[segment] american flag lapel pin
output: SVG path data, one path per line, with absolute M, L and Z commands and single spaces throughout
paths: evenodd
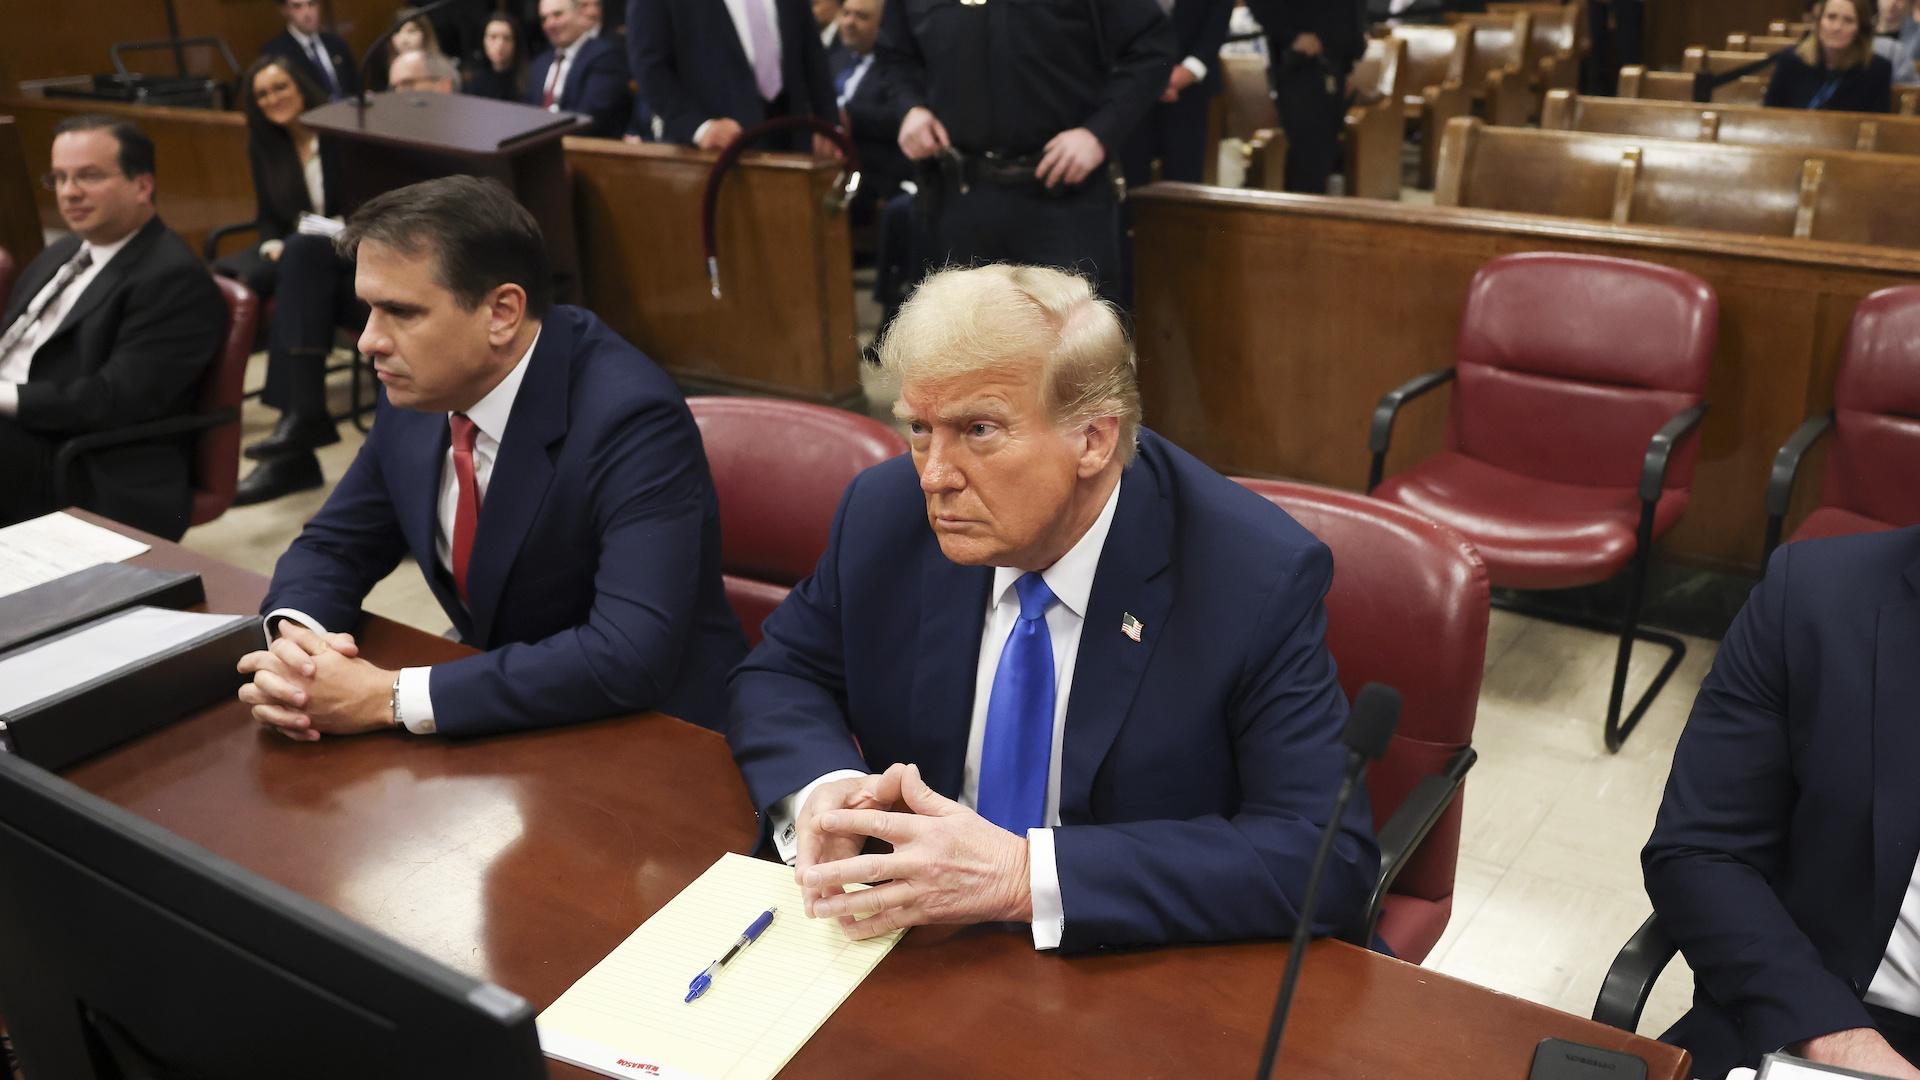
M 1130 612 L 1123 612 L 1121 627 L 1122 633 L 1135 643 L 1141 642 L 1144 627 L 1142 622 Z

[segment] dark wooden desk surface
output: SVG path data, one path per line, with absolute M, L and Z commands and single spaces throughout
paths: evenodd
M 222 704 L 68 772 L 76 783 L 459 970 L 500 983 L 542 1009 L 725 851 L 746 851 L 755 837 L 750 803 L 721 737 L 660 715 L 470 742 L 379 735 L 299 745 L 261 732 L 238 703 Z M 1254 1070 L 1286 949 L 1270 942 L 1067 957 L 1036 953 L 1023 933 L 916 929 L 796 1056 L 784 1076 L 868 1075 L 907 1059 L 918 1076 L 1070 1075 L 1196 1077 L 1244 1075 Z M 1525 1078 L 1537 1041 L 1553 1036 L 1643 1055 L 1655 1080 L 1684 1080 L 1688 1063 L 1681 1051 L 1334 941 L 1314 945 L 1282 1054 L 1282 1076 Z M 136 562 L 202 573 L 211 611 L 253 612 L 265 579 L 145 536 L 155 549 Z M 375 617 L 361 639 L 367 656 L 390 663 L 434 662 L 462 654 L 464 647 Z M 553 1077 L 591 1075 L 553 1062 Z

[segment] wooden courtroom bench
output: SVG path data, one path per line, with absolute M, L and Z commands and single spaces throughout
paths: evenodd
M 1774 20 L 1769 22 L 1767 31 L 1769 35 L 1799 38 L 1811 33 L 1813 28 L 1811 23 L 1805 22 L 1793 22 L 1782 20 Z
M 1774 108 L 1584 96 L 1557 90 L 1549 95 L 1543 111 L 1542 128 L 1548 129 L 1724 143 L 1920 154 L 1920 118 L 1884 114 Z
M 1692 102 L 1694 90 L 1694 75 L 1689 73 L 1656 71 L 1637 65 L 1628 65 L 1621 68 L 1617 91 L 1620 98 Z M 1769 81 L 1765 75 L 1749 75 L 1714 89 L 1712 97 L 1713 103 L 1760 106 Z
M 1239 140 L 1245 187 L 1278 190 L 1283 186 L 1287 143 L 1272 96 L 1265 56 L 1226 52 L 1216 57 L 1222 74 L 1223 88 L 1210 107 L 1210 126 L 1216 133 L 1209 143 L 1207 168 L 1210 175 L 1214 172 L 1221 143 L 1227 139 Z
M 1404 45 L 1400 78 L 1402 109 L 1407 130 L 1419 138 L 1419 180 L 1421 186 L 1430 189 L 1434 181 L 1440 137 L 1448 120 L 1472 113 L 1472 98 L 1462 81 L 1470 39 L 1462 29 L 1452 26 L 1401 25 L 1391 28 L 1390 37 Z
M 1578 85 L 1581 64 L 1588 50 L 1585 34 L 1587 12 L 1585 0 L 1574 0 L 1566 4 L 1542 2 L 1499 2 L 1487 4 L 1487 12 L 1494 15 L 1529 14 L 1531 30 L 1529 51 L 1535 94 L 1543 94 L 1553 89 L 1575 89 Z
M 1753 30 L 1773 20 L 1795 20 L 1805 17 L 1806 6 L 1803 0 L 1647 0 L 1644 4 L 1644 58 L 1648 67 L 1670 69 L 1679 63 L 1686 47 L 1709 42 L 1723 42 L 1729 33 Z
M 1749 34 L 1736 32 L 1728 35 L 1726 41 L 1726 51 L 1734 52 L 1772 53 L 1797 46 L 1801 39 L 1798 35 Z
M 1685 75 L 1706 71 L 1718 74 L 1765 59 L 1771 53 L 1763 51 L 1712 50 L 1697 46 L 1686 49 L 1680 68 Z M 1714 101 L 1761 105 L 1770 71 L 1764 70 L 1755 75 L 1742 77 L 1737 84 L 1743 89 L 1726 95 L 1716 91 Z M 1913 115 L 1920 106 L 1920 86 L 1894 86 L 1893 91 L 1893 112 L 1904 115 Z M 1691 100 L 1690 83 L 1688 90 L 1674 99 Z M 1652 95 L 1627 95 L 1623 89 L 1620 96 L 1656 96 Z
M 1342 136 L 1347 194 L 1360 197 L 1396 200 L 1400 197 L 1402 156 L 1405 128 L 1403 101 L 1406 95 L 1406 43 L 1397 37 L 1369 38 L 1365 52 L 1347 81 L 1352 99 L 1345 116 Z
M 1920 210 L 1910 193 L 1920 187 L 1920 159 L 1905 155 L 1771 146 L 1712 145 L 1653 138 L 1491 127 L 1469 118 L 1454 121 L 1443 139 L 1435 205 L 1525 212 L 1625 224 L 1689 227 L 1790 239 L 1824 240 L 1892 247 L 1920 247 Z
M 1534 85 L 1532 58 L 1532 16 L 1524 11 L 1505 15 L 1484 14 L 1460 16 L 1456 23 L 1467 38 L 1461 80 L 1475 103 L 1476 111 L 1490 123 L 1505 125 L 1524 125 L 1538 114 L 1540 96 Z
M 1418 374 L 1449 365 L 1469 282 L 1481 265 L 1498 255 L 1535 250 L 1575 251 L 1652 261 L 1699 275 L 1717 292 L 1722 320 L 1691 507 L 1663 545 L 1664 556 L 1696 565 L 1757 573 L 1766 518 L 1762 498 L 1774 453 L 1806 416 L 1827 410 L 1841 344 L 1855 305 L 1871 291 L 1920 279 L 1920 253 L 1648 226 L 1626 226 L 1490 211 L 1162 185 L 1140 193 L 1134 211 L 1137 274 L 1135 312 L 1146 420 L 1159 432 L 1229 474 L 1281 476 L 1356 490 L 1366 483 L 1368 420 L 1381 395 Z M 1390 472 L 1440 448 L 1446 422 L 1446 402 L 1410 406 L 1396 430 Z
M 65 99 L 0 97 L 0 115 L 13 115 L 32 176 L 40 176 L 49 169 L 53 129 L 62 118 L 95 112 L 126 118 L 138 124 L 155 143 L 157 208 L 162 219 L 198 252 L 209 232 L 220 226 L 254 219 L 256 205 L 247 153 L 245 120 L 239 112 L 126 105 Z M 51 192 L 34 185 L 41 224 L 50 229 L 65 229 Z

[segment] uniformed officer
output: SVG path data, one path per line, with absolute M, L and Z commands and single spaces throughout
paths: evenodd
M 892 0 L 885 8 L 877 51 L 902 116 L 898 144 L 919 169 L 924 261 L 934 264 L 1009 261 L 1059 267 L 1094 274 L 1108 298 L 1116 297 L 1120 266 L 1117 170 L 1110 166 L 1128 137 L 1168 85 L 1169 71 L 1178 58 L 1174 36 L 1159 0 Z
M 1269 74 L 1288 147 L 1284 187 L 1291 193 L 1325 194 L 1338 157 L 1338 144 L 1346 103 L 1346 78 L 1365 49 L 1365 18 L 1363 0 L 1248 0 L 1248 6 L 1266 32 L 1269 49 Z

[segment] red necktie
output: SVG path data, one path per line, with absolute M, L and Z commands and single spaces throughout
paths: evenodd
M 457 499 L 451 544 L 452 574 L 462 602 L 467 602 L 467 573 L 477 526 L 477 519 L 480 508 L 480 494 L 474 467 L 473 452 L 478 427 L 466 416 L 458 412 L 449 414 L 454 466 L 457 483 Z
M 558 89 L 559 78 L 565 57 L 556 51 L 548 76 L 542 99 L 542 107 L 549 109 L 553 108 Z

